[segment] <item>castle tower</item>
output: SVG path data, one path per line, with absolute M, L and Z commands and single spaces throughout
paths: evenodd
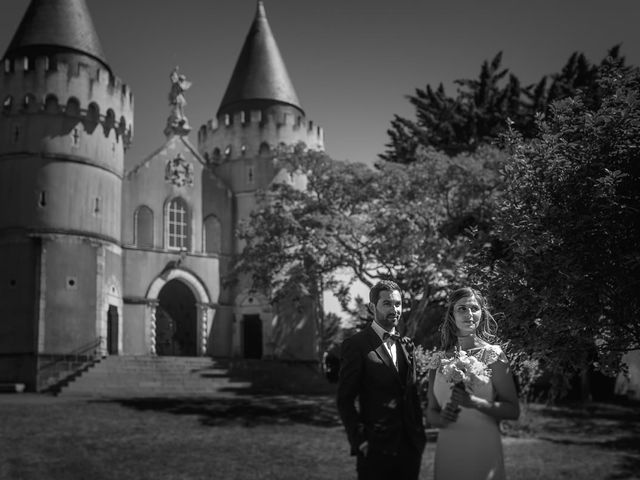
M 311 149 L 323 150 L 323 130 L 306 117 L 292 83 L 267 19 L 263 2 L 258 0 L 255 15 L 215 119 L 200 128 L 198 134 L 198 150 L 217 177 L 223 180 L 234 194 L 235 204 L 234 214 L 231 224 L 224 225 L 223 230 L 231 236 L 231 250 L 224 252 L 229 258 L 240 252 L 243 246 L 233 235 L 239 222 L 247 218 L 256 206 L 256 192 L 272 183 L 278 172 L 278 164 L 273 151 L 281 145 L 293 145 L 301 142 Z M 306 338 L 280 338 L 273 326 L 278 312 L 273 312 L 264 295 L 252 291 L 250 284 L 243 284 L 235 291 L 222 292 L 219 312 L 222 316 L 226 308 L 233 311 L 233 320 L 221 318 L 219 322 L 232 322 L 236 329 L 233 333 L 233 350 L 236 355 L 248 357 L 277 356 L 309 360 L 315 358 L 308 345 L 313 344 L 313 333 L 305 327 L 297 331 Z M 221 262 L 221 274 L 226 275 L 225 263 Z M 205 204 L 202 209 L 215 209 L 215 205 Z M 207 191 L 213 188 L 202 187 Z
M 0 80 L 0 266 L 0 382 L 23 382 L 32 390 L 41 387 L 51 373 L 44 367 L 59 355 L 96 350 L 118 352 L 121 345 L 122 278 L 121 237 L 121 207 L 124 152 L 132 136 L 133 98 L 128 88 L 114 76 L 105 58 L 84 0 L 32 0 L 2 60 Z
M 272 162 L 272 151 L 281 144 L 291 145 L 302 142 L 312 149 L 323 149 L 323 130 L 307 118 L 301 106 L 268 22 L 262 0 L 258 1 L 256 14 L 243 46 L 215 119 L 200 128 L 198 135 L 198 150 L 214 166 L 216 173 L 230 184 L 234 192 L 243 196 L 267 185 L 273 180 L 275 173 Z M 239 214 L 243 218 L 252 208 L 245 209 L 240 206 Z

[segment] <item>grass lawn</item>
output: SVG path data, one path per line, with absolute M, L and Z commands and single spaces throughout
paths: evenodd
M 231 399 L 134 399 L 124 400 L 68 399 L 26 394 L 0 394 L 0 480 L 134 480 L 276 479 L 280 480 L 325 479 L 355 479 L 354 460 L 349 456 L 346 440 L 330 396 L 241 396 Z M 533 405 L 528 408 L 517 428 L 504 438 L 505 453 L 509 477 L 514 480 L 546 479 L 597 480 L 640 479 L 640 411 L 638 407 L 597 404 L 584 408 L 555 408 Z M 423 458 L 422 479 L 432 478 L 434 442 L 430 442 Z

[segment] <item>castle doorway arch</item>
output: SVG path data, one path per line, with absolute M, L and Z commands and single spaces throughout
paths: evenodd
M 160 355 L 181 356 L 194 356 L 198 354 L 197 316 L 196 299 L 189 287 L 180 280 L 174 279 L 167 282 L 160 291 L 158 297 L 159 303 L 156 313 L 156 353 Z
M 209 295 L 205 286 L 199 278 L 189 271 L 179 268 L 173 268 L 163 272 L 151 283 L 146 296 L 150 305 L 146 319 L 149 323 L 149 350 L 152 355 L 189 356 L 199 356 L 207 354 L 207 346 L 209 342 L 210 328 L 213 311 Z

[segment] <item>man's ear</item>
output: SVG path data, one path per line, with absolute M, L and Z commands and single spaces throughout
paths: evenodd
M 369 302 L 368 305 L 369 312 L 375 317 L 375 305 L 371 302 Z

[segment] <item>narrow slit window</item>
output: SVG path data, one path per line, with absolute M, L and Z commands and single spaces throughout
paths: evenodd
M 80 142 L 80 133 L 78 128 L 74 128 L 72 132 L 72 145 L 75 147 L 79 146 Z

